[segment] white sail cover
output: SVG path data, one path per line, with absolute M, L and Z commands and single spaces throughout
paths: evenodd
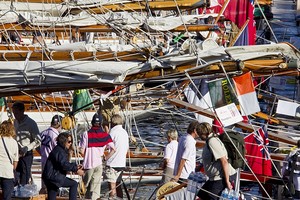
M 31 85 L 54 84 L 62 84 L 68 82 L 80 82 L 85 83 L 90 82 L 109 83 L 113 83 L 122 82 L 126 76 L 131 70 L 139 68 L 140 63 L 136 62 L 120 62 L 108 61 L 104 62 L 92 61 L 31 61 L 27 62 L 17 61 L 12 62 L 0 62 L 0 78 L 0 82 L 1 87 L 18 85 L 19 86 L 24 85 Z

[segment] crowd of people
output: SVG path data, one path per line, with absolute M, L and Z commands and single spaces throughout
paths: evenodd
M 0 145 L 0 153 L 7 156 L 0 157 L 0 173 L 1 187 L 4 189 L 2 195 L 3 199 L 10 199 L 15 185 L 19 184 L 22 185 L 29 184 L 31 177 L 31 169 L 33 161 L 33 150 L 37 149 L 41 155 L 42 173 L 42 187 L 39 193 L 47 193 L 49 200 L 56 199 L 60 188 L 65 187 L 69 188 L 69 200 L 77 199 L 78 186 L 78 182 L 68 177 L 67 173 L 73 173 L 81 176 L 85 187 L 86 187 L 85 198 L 95 200 L 100 198 L 102 177 L 108 181 L 109 196 L 123 198 L 123 193 L 121 185 L 122 175 L 126 165 L 126 155 L 129 148 L 128 132 L 122 127 L 123 121 L 121 115 L 115 114 L 109 119 L 104 119 L 101 114 L 95 113 L 91 121 L 91 128 L 82 134 L 80 140 L 78 147 L 79 152 L 83 158 L 82 164 L 77 164 L 70 159 L 74 151 L 74 137 L 68 132 L 62 132 L 62 116 L 58 115 L 53 116 L 50 127 L 40 133 L 36 122 L 24 113 L 25 109 L 24 103 L 18 101 L 13 104 L 12 109 L 15 119 L 12 121 L 4 121 L 0 126 L 0 135 L 3 141 Z M 187 130 L 187 134 L 182 135 L 178 141 L 178 132 L 174 129 L 170 129 L 167 133 L 168 144 L 165 147 L 163 168 L 164 172 L 162 180 L 163 183 L 174 181 L 181 183 L 186 182 L 190 174 L 196 170 L 196 139 L 199 138 L 204 141 L 211 138 L 205 145 L 203 151 L 203 162 L 205 173 L 209 178 L 197 195 L 202 199 L 217 199 L 224 188 L 233 189 L 232 176 L 236 173 L 228 161 L 227 151 L 222 143 L 217 137 L 213 137 L 215 133 L 210 125 L 211 124 L 194 121 L 189 124 Z M 213 164 L 210 160 L 214 160 Z
M 122 174 L 126 166 L 126 157 L 129 147 L 128 132 L 122 127 L 124 119 L 118 114 L 114 114 L 108 119 L 96 112 L 91 121 L 91 128 L 82 134 L 78 147 L 74 143 L 74 139 L 71 133 L 62 131 L 62 116 L 54 115 L 48 128 L 40 133 L 36 122 L 24 113 L 25 109 L 24 103 L 17 101 L 12 105 L 12 111 L 15 119 L 3 121 L 0 125 L 0 134 L 2 142 L 0 142 L 0 183 L 2 190 L 2 199 L 11 199 L 14 186 L 30 184 L 32 178 L 31 169 L 33 162 L 33 150 L 36 149 L 41 155 L 42 177 L 42 186 L 40 193 L 47 194 L 49 200 L 56 199 L 60 188 L 65 187 L 69 189 L 69 200 L 77 199 L 78 187 L 78 182 L 68 177 L 67 173 L 73 173 L 82 176 L 82 180 L 86 189 L 85 198 L 95 200 L 100 198 L 102 177 L 108 182 L 109 194 L 110 198 L 123 198 L 122 181 Z M 228 161 L 228 153 L 224 145 L 211 125 L 205 122 L 201 123 L 195 120 L 190 123 L 187 129 L 187 133 L 178 138 L 178 132 L 174 129 L 168 130 L 166 134 L 168 142 L 165 148 L 164 155 L 162 183 L 166 183 L 172 181 L 180 183 L 188 183 L 188 178 L 191 173 L 199 170 L 196 166 L 196 148 L 197 138 L 205 142 L 202 155 L 204 173 L 208 178 L 202 187 L 196 194 L 202 200 L 218 199 L 225 188 L 229 190 L 234 189 L 236 171 Z M 288 171 L 288 166 L 284 167 L 284 174 L 295 174 L 294 183 L 298 183 L 298 161 L 300 155 L 295 153 L 300 149 L 300 140 L 297 148 L 287 159 L 295 167 Z M 79 152 L 83 158 L 82 164 L 71 162 L 71 158 L 74 152 L 77 147 Z M 299 185 L 295 187 L 295 196 L 299 196 L 300 192 Z M 294 154 L 295 160 L 291 159 Z
M 17 101 L 12 106 L 12 110 L 14 118 L 4 121 L 0 124 L 0 134 L 2 141 L 0 145 L 0 183 L 2 190 L 2 199 L 7 200 L 12 198 L 14 187 L 18 185 L 22 185 L 31 184 L 32 178 L 31 170 L 33 162 L 33 150 L 35 149 L 41 154 L 42 182 L 40 193 L 47 194 L 47 198 L 50 200 L 56 199 L 61 187 L 66 187 L 69 191 L 69 199 L 73 200 L 77 199 L 78 193 L 78 182 L 66 175 L 72 173 L 81 176 L 85 187 L 86 187 L 85 198 L 95 200 L 100 198 L 102 174 L 107 181 L 110 191 L 109 195 L 112 199 L 117 197 L 122 198 L 123 196 L 121 185 L 122 175 L 126 165 L 126 155 L 129 148 L 129 143 L 128 134 L 122 126 L 123 120 L 119 114 L 112 115 L 110 119 L 103 119 L 102 115 L 97 113 L 93 116 L 90 129 L 82 134 L 80 140 L 78 147 L 74 143 L 74 139 L 71 133 L 67 131 L 62 131 L 62 116 L 58 115 L 53 115 L 49 128 L 40 132 L 36 122 L 25 113 L 25 106 L 23 102 Z M 82 165 L 72 161 L 71 158 L 75 150 L 76 147 L 83 158 Z

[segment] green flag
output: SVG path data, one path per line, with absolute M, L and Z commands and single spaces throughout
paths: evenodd
M 91 108 L 92 106 L 93 105 L 89 103 L 92 103 L 93 101 L 90 95 L 88 90 L 86 89 L 81 89 L 77 90 L 74 90 L 73 99 L 73 106 L 72 110 L 73 112 L 76 111 L 76 112 L 81 110 Z M 89 104 L 90 104 L 89 106 L 85 106 Z
M 214 108 L 218 108 L 229 104 L 232 103 L 236 103 L 234 104 L 238 105 L 238 102 L 236 97 L 231 86 L 230 85 L 228 80 L 226 79 L 220 79 L 218 80 L 209 82 L 208 84 L 210 96 L 211 96 L 212 105 Z
M 4 97 L 1 97 L 0 100 L 0 106 L 5 106 L 5 101 Z

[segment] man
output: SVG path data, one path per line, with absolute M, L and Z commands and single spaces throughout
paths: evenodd
M 106 158 L 106 166 L 105 173 L 107 180 L 109 184 L 110 193 L 109 197 L 115 197 L 117 194 L 117 197 L 123 198 L 123 194 L 121 185 L 120 185 L 122 178 L 122 173 L 126 166 L 126 155 L 129 148 L 129 143 L 128 134 L 126 130 L 122 128 L 123 121 L 122 117 L 118 114 L 116 114 L 112 116 L 111 121 L 111 126 L 110 135 L 113 141 L 115 146 L 115 150 L 112 149 Z
M 19 146 L 19 156 L 20 156 L 16 171 L 20 174 L 18 178 L 21 185 L 28 184 L 31 177 L 31 170 L 33 159 L 33 150 L 40 145 L 41 141 L 37 124 L 33 119 L 24 114 L 25 109 L 24 102 L 17 101 L 12 105 L 12 110 L 15 118 L 14 125 L 16 133 L 16 139 Z
M 286 157 L 285 160 L 286 162 L 283 163 L 282 172 L 283 177 L 287 180 L 288 180 L 287 185 L 284 189 L 284 193 L 285 197 L 293 197 L 293 199 L 300 199 L 300 175 L 299 171 L 300 167 L 300 140 L 298 140 L 297 143 L 297 148 L 292 150 L 291 151 Z
M 221 140 L 217 137 L 209 123 L 204 122 L 200 124 L 200 131 L 201 135 L 200 136 L 201 140 L 206 141 L 206 143 L 203 149 L 202 155 L 204 170 L 209 179 L 205 183 L 199 191 L 197 195 L 200 199 L 207 200 L 218 199 L 224 189 L 228 187 L 228 191 L 233 189 L 232 183 L 235 178 L 236 171 L 227 160 L 228 160 L 228 156 L 227 151 L 224 145 Z
M 50 153 L 56 145 L 56 139 L 59 134 L 59 133 L 61 130 L 61 126 L 62 116 L 56 115 L 55 114 L 52 118 L 51 123 L 49 128 L 41 132 L 41 146 L 40 150 L 41 158 L 42 170 L 43 170 L 48 157 Z M 46 194 L 45 191 L 46 187 L 42 182 L 42 187 L 40 193 Z
M 83 178 L 83 181 L 87 189 L 86 198 L 94 200 L 100 198 L 101 190 L 101 179 L 103 170 L 102 167 L 102 159 L 106 146 L 108 146 L 112 149 L 114 149 L 114 145 L 112 140 L 109 134 L 103 131 L 102 124 L 102 116 L 97 113 L 93 117 L 91 124 L 92 124 L 91 129 L 84 133 L 81 138 L 80 145 L 80 152 L 84 157 L 83 168 L 86 169 L 85 174 Z
M 189 124 L 187 131 L 187 134 L 181 136 L 179 141 L 175 164 L 174 172 L 174 176 L 173 180 L 176 181 L 183 182 L 187 182 L 188 177 L 190 173 L 195 171 L 196 163 L 196 142 L 195 138 L 199 137 L 200 132 L 199 127 L 200 123 L 198 121 L 194 121 Z

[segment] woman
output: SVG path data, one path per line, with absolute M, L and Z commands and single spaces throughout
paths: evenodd
M 51 152 L 46 162 L 42 176 L 42 178 L 47 188 L 48 194 L 48 200 L 52 200 L 56 199 L 57 194 L 60 187 L 69 187 L 69 200 L 77 200 L 77 189 L 78 183 L 74 180 L 66 177 L 67 172 L 75 172 L 81 176 L 85 173 L 84 172 L 81 165 L 77 165 L 76 163 L 69 163 L 69 151 L 71 151 L 73 142 L 70 133 L 65 132 L 59 134 L 57 138 L 57 144 Z
M 16 135 L 14 127 L 12 123 L 8 121 L 3 121 L 0 126 L 0 134 L 1 138 L 0 145 L 0 179 L 2 191 L 2 199 L 6 200 L 11 199 L 12 193 L 14 189 L 14 169 L 16 169 L 19 157 L 18 150 L 18 145 L 15 139 L 14 139 Z
M 232 183 L 235 177 L 234 175 L 236 172 L 235 170 L 227 160 L 228 156 L 225 146 L 213 131 L 212 126 L 208 123 L 204 122 L 199 125 L 201 134 L 200 135 L 201 140 L 206 141 L 206 143 L 203 149 L 202 155 L 204 170 L 209 179 L 205 183 L 199 191 L 197 195 L 200 199 L 205 200 L 216 200 L 221 195 L 222 191 L 226 188 L 229 190 L 233 189 Z
M 171 129 L 167 131 L 167 138 L 169 143 L 167 145 L 164 152 L 164 159 L 163 168 L 164 170 L 162 179 L 162 183 L 165 183 L 171 181 L 171 179 L 174 177 L 173 172 L 174 174 L 174 169 L 177 152 L 178 147 L 178 143 L 177 138 L 178 140 L 178 134 L 176 130 L 175 129 Z

